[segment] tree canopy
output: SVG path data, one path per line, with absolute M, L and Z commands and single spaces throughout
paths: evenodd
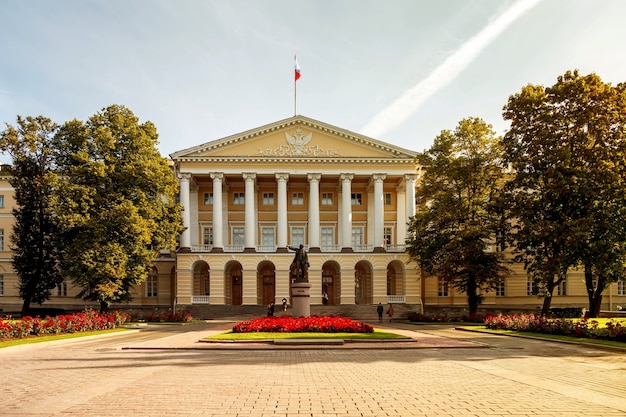
M 510 97 L 504 109 L 504 118 L 511 121 L 511 127 L 504 137 L 504 162 L 512 167 L 513 177 L 507 185 L 510 216 L 514 219 L 511 236 L 519 258 L 524 261 L 528 271 L 535 280 L 537 291 L 547 297 L 543 307 L 546 313 L 554 287 L 564 279 L 569 268 L 580 267 L 584 269 L 590 312 L 593 317 L 599 312 L 602 293 L 608 283 L 623 278 L 626 264 L 626 143 L 625 139 L 626 103 L 625 84 L 614 86 L 603 82 L 595 73 L 583 76 L 576 71 L 568 71 L 551 87 L 528 85 L 521 92 Z
M 470 314 L 475 314 L 482 299 L 480 290 L 493 290 L 508 272 L 500 252 L 489 248 L 496 248 L 495 240 L 502 221 L 501 214 L 498 208 L 503 175 L 500 158 L 501 153 L 500 138 L 496 136 L 491 127 L 479 118 L 462 119 L 454 131 L 444 130 L 436 137 L 432 147 L 418 156 L 418 162 L 427 169 L 416 192 L 418 211 L 410 223 L 407 241 L 409 254 L 427 274 L 435 275 L 447 284 L 451 284 L 457 291 L 467 294 Z
M 41 304 L 51 296 L 51 290 L 63 281 L 59 267 L 58 224 L 53 205 L 54 197 L 58 182 L 55 172 L 55 161 L 53 149 L 51 145 L 59 127 L 49 119 L 41 116 L 23 118 L 18 116 L 16 126 L 7 125 L 6 129 L 0 134 L 0 149 L 12 156 L 13 164 L 9 181 L 14 189 L 15 205 L 13 209 L 15 220 L 11 237 L 13 254 L 12 264 L 19 278 L 19 293 L 23 301 L 22 314 L 28 314 L 32 303 Z
M 167 160 L 158 153 L 156 127 L 150 122 L 140 124 L 136 116 L 128 109 L 122 106 L 113 105 L 92 116 L 87 122 L 71 121 L 62 126 L 56 138 L 56 146 L 59 151 L 59 172 L 65 180 L 59 190 L 57 204 L 64 255 L 62 266 L 63 273 L 82 289 L 80 295 L 87 300 L 99 301 L 103 310 L 111 303 L 130 299 L 130 289 L 145 280 L 156 250 L 175 247 L 175 237 L 182 232 L 181 207 L 174 202 L 178 186 Z

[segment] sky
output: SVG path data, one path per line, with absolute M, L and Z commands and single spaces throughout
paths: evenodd
M 463 118 L 478 117 L 492 125 L 497 134 L 504 134 L 509 124 L 502 119 L 502 109 L 509 97 L 528 84 L 555 85 L 558 76 L 577 68 L 582 74 L 595 73 L 612 84 L 626 81 L 626 0 L 150 0 L 0 0 L 0 126 L 15 124 L 17 116 L 45 116 L 60 124 L 73 119 L 85 120 L 110 104 L 126 105 L 142 122 L 153 121 L 159 133 L 159 149 L 162 156 L 291 117 L 295 113 L 417 152 L 429 149 L 442 130 L 453 130 Z M 302 76 L 294 83 L 294 57 L 296 53 Z

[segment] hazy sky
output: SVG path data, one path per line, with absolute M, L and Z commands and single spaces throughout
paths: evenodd
M 82 121 L 112 103 L 129 107 L 143 121 L 152 120 L 161 136 L 159 148 L 163 155 L 294 116 L 294 53 L 303 73 L 297 84 L 297 113 L 302 115 L 416 151 L 427 149 L 442 129 L 453 129 L 463 117 L 481 117 L 501 134 L 508 128 L 500 116 L 509 96 L 528 84 L 554 85 L 558 76 L 573 68 L 584 74 L 595 72 L 607 83 L 626 82 L 626 1 L 620 0 L 344 0 L 0 0 L 0 122 L 14 124 L 17 116 L 44 115 L 60 123 L 76 118 Z

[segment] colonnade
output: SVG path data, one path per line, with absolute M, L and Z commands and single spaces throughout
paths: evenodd
M 244 232 L 245 251 L 254 251 L 257 244 L 257 224 L 255 220 L 255 197 L 256 173 L 246 172 L 237 175 L 242 175 L 245 185 L 244 204 L 245 221 Z M 317 251 L 320 247 L 320 183 L 323 173 L 308 173 L 309 193 L 308 221 L 309 229 L 309 251 Z M 341 173 L 340 180 L 342 193 L 340 218 L 342 231 L 340 245 L 343 251 L 350 253 L 352 244 L 352 183 L 355 173 Z M 374 191 L 374 213 L 373 243 L 374 251 L 382 251 L 384 246 L 384 181 L 388 175 L 382 173 L 375 173 L 371 175 Z M 213 251 L 219 251 L 224 249 L 222 199 L 225 172 L 212 172 L 208 174 L 213 182 Z M 287 186 L 290 174 L 285 172 L 276 172 L 275 177 L 277 184 L 277 248 L 286 248 L 288 243 Z M 180 244 L 181 248 L 191 248 L 191 206 L 190 189 L 191 173 L 181 172 L 177 174 L 180 185 L 180 200 L 183 207 L 182 219 L 185 229 L 181 236 Z M 404 174 L 405 197 L 404 218 L 397 220 L 407 224 L 409 218 L 415 215 L 415 190 L 416 174 Z

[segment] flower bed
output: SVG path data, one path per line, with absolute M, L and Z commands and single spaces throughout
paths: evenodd
M 0 339 L 9 338 L 20 338 L 32 336 L 89 331 L 111 329 L 117 327 L 126 322 L 131 318 L 127 313 L 116 311 L 112 313 L 104 315 L 92 310 L 87 311 L 76 313 L 43 318 L 26 316 L 21 319 L 15 320 L 10 317 L 0 318 Z
M 275 317 L 276 316 L 259 318 L 238 323 L 232 329 L 234 333 L 257 332 L 307 332 L 330 333 L 374 333 L 373 327 L 362 322 L 356 321 L 343 317 L 319 316 L 295 318 L 287 316 Z
M 132 321 L 159 322 L 183 322 L 187 323 L 192 321 L 192 317 L 191 313 L 185 312 L 179 312 L 175 313 L 169 312 L 162 312 L 160 313 L 143 314 L 141 313 L 131 313 Z
M 591 319 L 583 319 L 577 320 L 553 318 L 539 315 L 529 314 L 517 314 L 513 315 L 491 316 L 485 319 L 484 323 L 488 329 L 503 330 L 509 330 L 549 334 L 583 338 L 610 340 L 622 342 L 626 342 L 626 327 L 619 321 L 608 320 L 605 325 L 601 325 L 597 320 Z

